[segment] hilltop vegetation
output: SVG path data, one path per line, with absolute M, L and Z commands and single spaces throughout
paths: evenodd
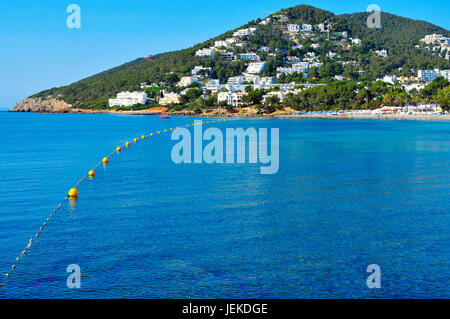
M 286 57 L 292 55 L 304 56 L 308 52 L 314 52 L 323 63 L 322 67 L 309 69 L 310 76 L 328 81 L 335 75 L 340 74 L 354 81 L 372 81 L 387 74 L 404 75 L 408 76 L 415 75 L 418 69 L 450 69 L 450 62 L 436 55 L 429 54 L 424 49 L 414 47 L 425 34 L 438 33 L 449 36 L 449 31 L 429 23 L 405 18 L 386 13 L 381 14 L 382 29 L 370 29 L 365 25 L 369 13 L 346 14 L 337 16 L 330 12 L 309 6 L 301 5 L 280 11 L 288 16 L 290 23 L 301 23 L 318 24 L 328 20 L 333 26 L 332 31 L 348 31 L 350 37 L 359 38 L 363 41 L 360 46 L 343 47 L 332 41 L 326 41 L 325 34 L 319 38 L 321 45 L 317 48 L 312 48 L 313 41 L 301 38 L 302 49 L 293 49 L 293 40 L 280 29 L 260 24 L 261 20 L 251 21 L 240 28 L 257 26 L 258 30 L 253 35 L 243 38 L 251 43 L 249 49 L 256 51 L 262 47 L 268 47 L 271 52 L 277 52 L 273 57 L 264 52 L 260 53 L 261 59 L 266 60 L 267 64 L 262 76 L 275 76 L 277 67 L 283 66 Z M 182 76 L 190 75 L 193 68 L 197 65 L 211 66 L 213 70 L 212 77 L 217 78 L 223 83 L 230 77 L 240 74 L 246 69 L 246 62 L 241 60 L 226 61 L 219 54 L 212 58 L 199 57 L 194 54 L 198 49 L 210 47 L 217 41 L 232 36 L 233 30 L 187 49 L 155 55 L 148 62 L 144 57 L 100 73 L 69 85 L 40 92 L 31 97 L 38 98 L 57 98 L 77 107 L 90 108 L 99 108 L 106 107 L 108 99 L 121 91 L 132 91 L 139 90 L 141 82 L 164 82 L 172 88 Z M 336 52 L 346 64 L 338 63 L 325 55 L 330 51 Z M 384 48 L 390 53 L 386 58 L 381 58 L 373 54 L 373 50 Z M 282 76 L 277 81 L 281 83 L 291 81 L 293 76 Z M 236 54 L 242 53 L 244 49 L 234 48 Z M 316 87 L 314 92 L 324 90 Z M 350 87 L 357 84 L 345 84 Z

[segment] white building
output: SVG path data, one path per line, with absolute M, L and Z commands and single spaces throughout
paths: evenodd
M 236 55 L 232 52 L 221 52 L 219 53 L 225 60 L 229 60 L 232 61 L 236 60 Z
M 266 62 L 251 62 L 248 66 L 246 72 L 252 74 L 257 74 L 261 73 L 264 69 L 266 65 Z
M 201 74 L 201 71 L 208 71 L 206 72 L 209 77 L 210 73 L 211 75 L 212 69 L 211 67 L 195 66 L 193 70 L 191 71 L 193 76 L 196 77 L 197 77 L 200 72 Z
M 226 101 L 228 105 L 231 105 L 235 107 L 239 106 L 243 104 L 243 97 L 248 94 L 240 92 L 239 92 L 219 92 L 218 95 L 218 102 Z
M 296 56 L 287 56 L 286 59 L 287 63 L 299 63 L 301 61 L 300 58 L 299 58 Z
M 393 84 L 398 81 L 398 80 L 397 76 L 393 75 L 386 75 L 380 80 L 387 83 Z
M 361 45 L 361 40 L 358 38 L 351 38 L 351 43 L 357 45 Z
M 425 37 L 419 40 L 422 42 L 426 44 L 431 44 L 438 43 L 438 44 L 447 42 L 449 38 L 442 36 L 444 35 L 438 34 L 433 34 L 429 35 L 425 35 Z
M 267 18 L 263 20 L 258 24 L 262 25 L 266 25 L 270 24 L 270 18 Z
M 423 82 L 430 82 L 434 80 L 437 77 L 441 76 L 450 81 L 450 70 L 443 70 L 436 69 L 432 70 L 418 70 L 418 75 L 419 79 Z
M 296 33 L 300 32 L 302 28 L 301 27 L 300 25 L 294 24 L 288 24 L 287 29 L 291 32 Z
M 318 24 L 318 29 L 319 27 L 320 32 L 326 32 L 325 28 L 325 24 Z
M 418 91 L 422 90 L 425 86 L 424 84 L 413 83 L 411 84 L 402 85 L 406 92 L 409 93 L 411 90 L 416 89 Z
M 235 43 L 236 47 L 243 48 L 247 46 L 248 44 L 248 42 L 242 41 L 238 42 Z
M 251 35 L 258 29 L 256 28 L 252 27 L 254 28 L 241 29 L 233 33 L 234 38 L 235 37 L 239 37 Z
M 303 47 L 303 45 L 301 44 L 297 44 L 293 46 L 292 49 L 302 49 Z
M 331 59 L 338 55 L 338 54 L 331 51 L 329 51 L 326 56 L 330 58 Z
M 279 74 L 284 73 L 284 74 L 303 73 L 307 73 L 310 65 L 308 62 L 301 62 L 293 64 L 291 67 L 281 67 L 277 68 L 277 73 Z
M 227 48 L 231 46 L 237 42 L 238 41 L 234 38 L 228 38 L 224 40 L 221 40 L 215 41 L 215 45 L 214 46 L 218 48 L 221 47 L 227 47 Z
M 388 54 L 386 49 L 382 49 L 380 50 L 375 50 L 375 53 L 379 56 L 385 58 L 383 57 L 387 57 Z
M 176 93 L 172 92 L 163 92 L 164 96 L 159 100 L 159 104 L 162 105 L 179 104 L 180 102 L 180 95 Z
M 127 107 L 139 104 L 145 105 L 147 101 L 147 94 L 144 92 L 122 92 L 118 93 L 115 99 L 109 99 L 109 105 L 110 107 L 117 106 L 127 106 Z
M 308 24 L 303 24 L 302 27 L 302 32 L 311 32 L 312 30 L 312 25 Z
M 182 87 L 186 87 L 194 83 L 195 83 L 199 82 L 198 78 L 194 76 L 185 76 L 184 78 L 183 76 L 177 84 L 177 86 Z
M 207 56 L 212 57 L 217 52 L 214 49 L 210 48 L 205 48 L 196 51 L 196 56 Z
M 208 90 L 209 90 L 213 93 L 214 93 L 221 89 L 220 80 L 218 79 L 210 79 L 207 83 L 203 85 L 203 91 Z
M 227 83 L 227 84 L 232 85 L 239 85 L 243 83 L 245 78 L 244 76 L 236 76 L 234 77 L 229 77 Z
M 281 91 L 272 91 L 263 96 L 263 103 L 267 103 L 267 99 L 272 96 L 276 96 L 281 103 L 285 98 L 287 94 L 285 92 Z
M 224 47 L 228 47 L 228 43 L 224 40 L 218 40 L 217 42 L 216 40 L 214 46 L 217 48 Z

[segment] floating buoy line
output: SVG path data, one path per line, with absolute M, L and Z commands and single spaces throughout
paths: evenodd
M 53 217 L 68 199 L 77 199 L 79 194 L 77 187 L 87 178 L 91 178 L 91 179 L 95 177 L 95 171 L 101 164 L 106 165 L 109 163 L 109 159 L 113 154 L 122 152 L 122 148 L 127 148 L 131 146 L 130 142 L 126 142 L 124 145 L 116 147 L 116 149 L 107 156 L 105 157 L 84 176 L 71 188 L 69 190 L 66 196 L 50 214 L 39 229 L 39 231 L 30 238 L 27 245 L 16 259 L 16 263 L 11 265 L 11 268 L 9 272 L 4 274 L 3 280 L 3 284 L 0 282 L 0 289 L 2 288 L 12 273 L 16 268 L 18 264 L 31 248 L 33 243 L 37 240 Z M 187 127 L 194 126 L 200 124 L 210 124 L 223 122 L 231 120 L 229 119 L 224 119 L 220 120 L 208 121 L 203 121 L 197 124 L 196 123 L 184 125 Z M 161 135 L 164 131 L 164 133 L 169 132 L 173 130 L 173 128 L 168 129 L 170 130 L 165 129 L 162 131 L 157 131 L 156 135 Z M 141 140 L 145 140 L 147 137 L 151 137 L 155 135 L 154 133 L 150 133 L 147 135 L 142 135 Z M 139 140 L 138 138 L 134 138 L 132 142 L 137 143 Z M 240 119 L 240 117 L 234 118 L 232 119 L 235 120 Z M 175 128 L 179 128 L 178 126 Z

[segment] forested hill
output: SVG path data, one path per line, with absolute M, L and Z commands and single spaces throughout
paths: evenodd
M 282 66 L 287 55 L 303 56 L 309 51 L 315 52 L 317 56 L 323 57 L 326 69 L 317 71 L 317 76 L 332 76 L 340 73 L 353 80 L 373 80 L 388 74 L 405 75 L 410 76 L 416 74 L 418 69 L 450 69 L 450 62 L 444 58 L 420 48 L 415 47 L 425 35 L 435 33 L 450 36 L 450 31 L 424 21 L 414 20 L 386 13 L 381 13 L 381 29 L 370 29 L 365 25 L 369 13 L 359 13 L 339 15 L 306 5 L 299 6 L 281 10 L 271 15 L 273 17 L 282 14 L 289 18 L 289 23 L 305 23 L 315 25 L 328 21 L 332 26 L 332 32 L 347 31 L 349 38 L 358 38 L 362 40 L 361 45 L 344 48 L 336 45 L 336 41 L 325 41 L 317 48 L 311 49 L 311 42 L 307 39 L 299 39 L 305 48 L 297 50 L 293 49 L 293 41 L 282 28 L 259 24 L 262 20 L 251 21 L 240 28 L 257 27 L 257 31 L 253 35 L 243 38 L 251 44 L 245 50 L 256 52 L 262 47 L 267 47 L 277 55 L 264 56 L 267 63 L 263 76 L 275 76 L 276 68 Z M 196 56 L 195 52 L 199 49 L 214 46 L 214 41 L 231 37 L 236 29 L 187 49 L 155 55 L 148 61 L 143 57 L 63 87 L 49 89 L 36 94 L 31 97 L 56 98 L 78 107 L 101 107 L 106 105 L 106 101 L 120 91 L 131 91 L 138 90 L 141 82 L 166 82 L 173 85 L 182 76 L 190 75 L 191 71 L 196 65 L 210 66 L 214 69 L 213 77 L 220 79 L 221 83 L 226 82 L 227 78 L 242 73 L 246 67 L 246 62 L 241 60 L 233 61 L 225 61 L 219 57 L 208 59 Z M 338 66 L 335 62 L 326 60 L 325 54 L 331 51 L 335 52 L 345 61 L 356 62 L 358 70 L 365 71 L 357 73 L 355 68 Z M 380 49 L 386 49 L 389 53 L 387 58 L 377 57 L 373 52 Z M 235 49 L 237 54 L 243 52 Z

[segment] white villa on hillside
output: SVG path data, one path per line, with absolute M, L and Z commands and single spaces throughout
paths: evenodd
M 234 32 L 233 36 L 235 37 L 239 37 L 251 35 L 258 29 L 253 27 L 251 28 L 245 29 L 241 29 L 235 32 Z
M 213 49 L 209 48 L 205 48 L 203 49 L 197 50 L 196 52 L 196 56 L 207 56 L 212 57 L 217 52 Z
M 127 107 L 139 104 L 145 105 L 147 101 L 147 94 L 144 92 L 122 92 L 118 93 L 115 99 L 109 99 L 109 105 L 110 107 L 119 106 L 127 106 Z
M 423 82 L 430 82 L 434 80 L 437 77 L 441 76 L 450 81 L 450 70 L 443 70 L 435 69 L 433 70 L 418 70 L 418 78 Z
M 246 72 L 252 74 L 257 74 L 261 73 L 264 69 L 266 65 L 266 62 L 253 62 L 248 65 Z
M 383 49 L 379 50 L 375 50 L 375 52 L 378 56 L 383 57 L 387 57 L 388 54 L 386 49 Z
M 219 92 L 218 95 L 218 102 L 226 101 L 227 103 L 228 104 L 233 106 L 236 107 L 243 104 L 243 97 L 248 94 L 244 93 L 238 92 Z
M 301 26 L 296 24 L 288 24 L 287 28 L 289 32 L 297 33 L 301 31 Z
M 199 81 L 199 79 L 197 77 L 193 76 L 185 76 L 184 78 L 183 76 L 177 84 L 177 86 L 182 87 L 186 87 L 194 83 L 200 82 Z
M 178 104 L 180 103 L 180 95 L 176 93 L 168 92 L 164 92 L 164 97 L 163 97 L 159 100 L 159 104 L 161 105 Z
M 361 45 L 361 40 L 358 38 L 351 38 L 351 42 L 352 44 Z

